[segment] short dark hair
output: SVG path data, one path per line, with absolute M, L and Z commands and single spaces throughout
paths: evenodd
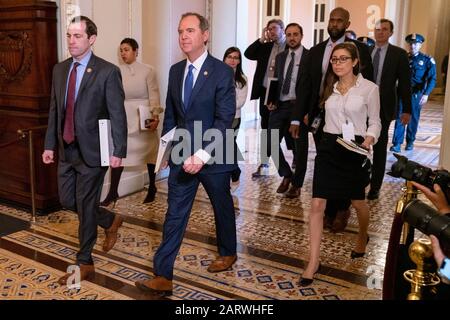
M 394 30 L 394 24 L 391 20 L 387 19 L 381 19 L 375 24 L 388 23 L 390 25 L 391 31 L 392 33 Z
M 280 19 L 272 19 L 268 21 L 267 26 L 268 28 L 270 24 L 275 23 L 279 25 L 281 29 L 285 30 L 283 29 L 285 29 L 284 26 L 284 22 Z
M 342 7 L 337 7 L 331 11 L 330 15 L 335 12 L 339 11 L 343 14 L 345 20 L 346 18 L 347 22 L 350 21 L 350 12 L 346 9 Z
M 85 16 L 76 16 L 78 17 L 74 17 L 71 21 L 71 25 L 73 23 L 78 23 L 84 21 L 86 25 L 86 31 L 85 29 L 89 39 L 92 35 L 96 35 L 97 37 L 97 27 L 95 23 L 92 20 Z
M 126 38 L 121 41 L 120 45 L 124 44 L 128 44 L 133 50 L 134 51 L 136 51 L 139 47 L 139 46 L 136 40 L 132 38 Z
M 189 16 L 194 16 L 198 18 L 199 22 L 199 26 L 202 32 L 209 30 L 209 23 L 207 19 L 203 16 L 197 13 L 193 12 L 187 12 L 182 15 L 180 21 Z
M 297 23 L 291 23 L 287 25 L 285 29 L 285 32 L 288 28 L 292 27 L 296 27 L 299 28 L 300 32 L 300 33 L 303 37 L 303 28 Z

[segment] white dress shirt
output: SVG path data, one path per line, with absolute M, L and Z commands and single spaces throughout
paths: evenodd
M 247 100 L 248 92 L 248 81 L 246 76 L 242 75 L 243 77 L 246 81 L 246 85 L 240 88 L 240 84 L 236 83 L 236 111 L 235 118 L 241 118 L 241 110 L 242 108 L 245 104 Z
M 292 72 L 292 74 L 290 86 L 290 90 L 288 95 L 284 95 L 281 91 L 280 96 L 280 101 L 286 101 L 295 100 L 296 98 L 296 92 L 295 88 L 296 86 L 299 69 L 300 64 L 303 52 L 303 47 L 301 44 L 300 47 L 294 50 L 290 49 L 289 50 L 286 61 L 285 62 L 285 66 L 283 74 L 284 75 L 284 79 L 286 79 L 287 72 L 291 59 L 291 53 L 294 52 L 294 68 Z
M 192 69 L 193 77 L 193 87 L 194 87 L 200 71 L 208 55 L 208 52 L 205 47 L 205 50 L 203 54 L 193 62 L 189 61 L 189 59 L 187 59 L 183 80 L 182 91 L 182 96 L 184 100 L 184 85 L 189 68 L 191 64 L 195 67 Z
M 353 123 L 355 135 L 364 137 L 369 136 L 374 137 L 374 145 L 379 137 L 381 129 L 380 110 L 380 99 L 378 86 L 372 82 L 365 79 L 359 74 L 355 85 L 343 96 L 337 89 L 337 83 L 335 84 L 333 94 L 327 100 L 325 104 L 325 121 L 324 132 L 332 134 L 342 134 L 342 125 L 348 123 Z

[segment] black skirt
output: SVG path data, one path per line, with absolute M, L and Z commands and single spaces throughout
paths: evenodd
M 313 183 L 313 198 L 335 199 L 365 200 L 365 189 L 370 181 L 370 161 L 364 156 L 348 150 L 336 142 L 338 135 L 324 133 L 320 143 L 317 147 L 317 155 L 315 159 L 315 163 Z M 357 136 L 356 141 L 361 144 L 364 140 L 363 137 Z

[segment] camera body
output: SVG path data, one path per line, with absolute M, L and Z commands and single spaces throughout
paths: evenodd
M 423 185 L 427 187 L 432 191 L 434 191 L 434 184 L 438 184 L 441 188 L 445 194 L 448 203 L 450 203 L 450 173 L 446 170 L 433 170 L 430 168 L 421 165 L 413 161 L 408 160 L 406 157 L 396 154 L 393 155 L 399 160 L 393 164 L 391 170 L 388 174 L 394 177 L 403 178 L 409 181 L 413 181 Z

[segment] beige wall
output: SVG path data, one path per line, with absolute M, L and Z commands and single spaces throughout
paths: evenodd
M 291 11 L 289 21 L 286 21 L 286 24 L 292 22 L 298 23 L 302 26 L 304 33 L 304 37 L 302 43 L 305 47 L 310 48 L 313 44 L 314 24 L 314 20 L 315 0 L 291 0 Z
M 369 27 L 373 25 L 379 18 L 383 18 L 385 14 L 385 0 L 360 0 L 356 1 L 352 0 L 336 0 L 336 7 L 343 7 L 350 11 L 351 19 L 351 25 L 349 29 L 355 31 L 358 36 L 369 36 L 373 38 L 373 28 Z M 375 10 L 371 9 L 374 8 Z

